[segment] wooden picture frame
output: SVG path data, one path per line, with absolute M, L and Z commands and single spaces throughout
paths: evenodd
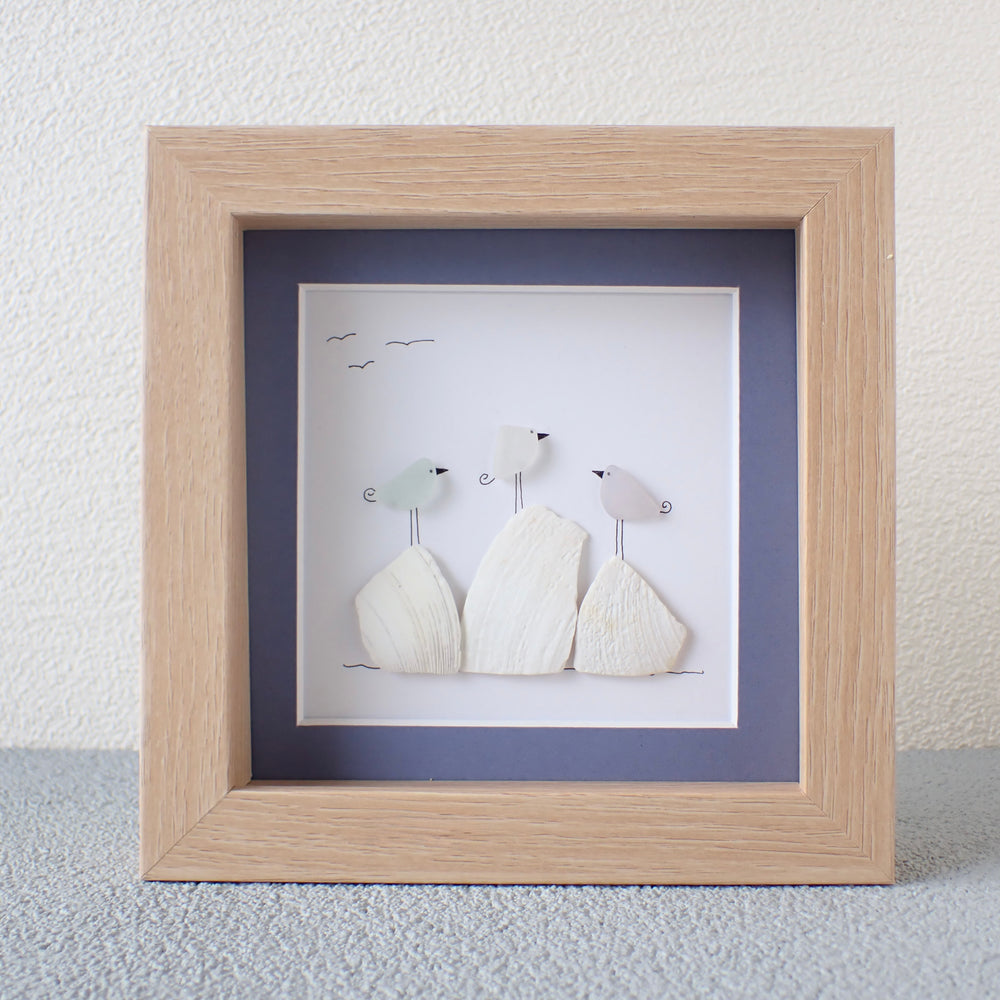
M 149 135 L 144 442 L 144 646 L 141 778 L 141 871 L 147 880 L 511 883 L 888 883 L 894 874 L 893 674 L 894 628 L 893 139 L 887 129 L 457 128 L 155 129 Z M 434 228 L 795 228 L 798 246 L 800 779 L 789 783 L 449 782 L 254 782 L 250 771 L 246 502 L 242 320 L 242 232 L 251 228 Z

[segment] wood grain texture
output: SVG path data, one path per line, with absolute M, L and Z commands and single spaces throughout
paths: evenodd
M 434 783 L 323 783 L 307 786 L 258 784 L 233 792 L 148 875 L 157 878 L 218 877 L 220 844 L 226 843 L 224 877 L 240 880 L 502 883 L 581 882 L 605 884 L 830 882 L 843 880 L 869 881 L 870 867 L 838 829 L 795 785 L 704 785 L 544 783 Z
M 249 781 L 249 696 L 242 334 L 241 243 L 236 225 L 173 158 L 162 155 L 154 141 L 149 151 L 143 474 L 143 728 L 141 758 L 141 849 L 144 868 L 159 858 L 231 788 Z
M 800 616 L 803 737 L 801 767 L 804 789 L 891 880 L 893 863 L 894 799 L 893 785 L 894 531 L 893 225 L 891 136 L 884 136 L 804 220 L 801 228 L 800 363 Z
M 892 135 L 887 130 L 489 129 L 151 129 L 149 151 L 144 449 L 144 719 L 141 804 L 142 872 L 150 879 L 362 881 L 677 883 L 887 882 L 893 879 L 894 450 Z M 244 228 L 443 226 L 797 227 L 799 236 L 800 582 L 802 710 L 801 781 L 787 785 L 554 783 L 250 783 L 242 333 L 241 235 Z
M 424 128 L 382 129 L 155 129 L 152 134 L 217 202 L 249 228 L 329 228 L 417 226 L 538 227 L 573 226 L 678 227 L 793 227 L 857 163 L 873 142 L 873 130 L 800 129 L 796 130 L 628 128 Z

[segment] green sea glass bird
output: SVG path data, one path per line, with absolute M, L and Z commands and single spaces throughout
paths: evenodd
M 448 471 L 446 468 L 436 467 L 429 459 L 421 458 L 411 464 L 374 492 L 376 497 L 392 509 L 410 511 L 411 544 L 420 544 L 419 527 L 419 508 L 424 506 L 433 499 L 439 488 L 438 476 Z M 368 494 L 373 491 L 366 491 L 366 499 L 370 499 Z

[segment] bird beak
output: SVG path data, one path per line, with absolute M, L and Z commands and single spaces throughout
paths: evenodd
M 604 470 L 592 470 L 596 476 L 603 478 L 604 474 Z
M 444 468 L 436 468 L 435 471 L 437 475 L 439 475 L 445 473 L 450 470 Z
M 537 433 L 537 440 L 541 440 L 549 436 L 549 433 L 539 433 L 541 432 Z

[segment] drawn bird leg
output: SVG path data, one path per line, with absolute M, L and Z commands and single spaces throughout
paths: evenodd
M 409 511 L 410 529 L 410 545 L 414 546 L 414 538 L 417 545 L 421 544 L 420 536 L 419 513 L 419 508 L 413 508 Z

